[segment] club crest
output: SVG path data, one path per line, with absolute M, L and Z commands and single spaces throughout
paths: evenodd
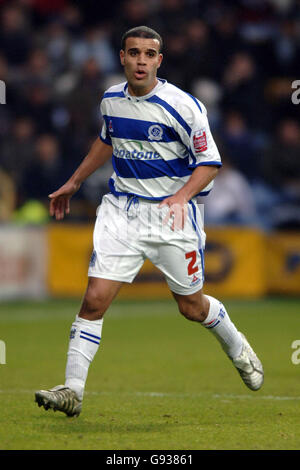
M 148 128 L 148 136 L 149 140 L 159 141 L 162 139 L 163 131 L 162 127 L 160 125 L 156 124 L 152 125 Z

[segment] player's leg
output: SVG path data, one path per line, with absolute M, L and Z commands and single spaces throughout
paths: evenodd
M 123 284 L 123 282 L 107 279 L 93 277 L 89 277 L 86 291 L 82 301 L 81 307 L 79 312 L 78 317 L 91 321 L 101 320 L 102 318 L 109 307 L 111 303 L 118 293 Z
M 243 344 L 241 336 L 237 329 L 231 320 L 223 304 L 216 299 L 210 296 L 204 295 L 202 289 L 201 289 L 195 293 L 188 295 L 181 295 L 174 292 L 172 293 L 178 305 L 180 313 L 190 320 L 198 322 L 203 326 L 210 330 L 214 334 L 221 344 L 225 352 L 231 359 L 239 356 L 242 350 Z
M 248 343 L 232 322 L 223 304 L 218 300 L 210 296 L 204 295 L 202 289 L 204 281 L 204 255 L 205 235 L 203 229 L 203 218 L 198 208 L 193 204 L 193 212 L 189 206 L 188 218 L 185 225 L 184 231 L 172 231 L 163 226 L 161 241 L 154 250 L 148 250 L 148 254 L 151 260 L 165 275 L 167 283 L 177 302 L 179 309 L 184 316 L 190 320 L 196 321 L 211 331 L 219 341 L 228 356 L 237 368 L 247 386 L 253 390 L 260 388 L 263 381 L 263 373 L 261 364 Z
M 85 385 L 89 367 L 99 347 L 102 333 L 103 316 L 122 286 L 122 282 L 111 280 L 90 277 L 88 281 L 88 285 L 83 299 L 80 311 L 72 325 L 70 335 L 65 376 L 65 384 L 57 386 L 49 390 L 41 390 L 35 393 L 35 397 L 38 404 L 46 409 L 50 408 L 64 412 L 69 416 L 77 416 L 80 414 Z
M 83 299 L 80 311 L 71 327 L 67 360 L 65 385 L 76 392 L 77 396 L 82 400 L 90 362 L 92 362 L 100 344 L 102 334 L 103 316 L 116 296 L 122 286 L 122 282 L 99 278 L 90 277 L 88 281 L 88 285 Z
M 246 385 L 252 390 L 257 390 L 261 388 L 264 377 L 262 364 L 256 355 L 243 334 L 239 332 L 234 324 L 231 320 L 223 304 L 212 296 L 204 295 L 202 289 L 197 292 L 189 295 L 184 295 L 173 292 L 173 296 L 177 302 L 179 310 L 187 319 L 198 322 L 203 326 L 211 331 L 220 343 L 222 347 L 237 369 Z
M 94 250 L 90 261 L 88 274 L 89 278 L 88 285 L 82 303 L 80 311 L 71 327 L 66 372 L 65 385 L 47 391 L 43 390 L 36 393 L 36 400 L 39 405 L 43 405 L 46 409 L 50 407 L 64 412 L 69 415 L 79 415 L 81 408 L 81 404 L 89 367 L 99 347 L 102 334 L 103 316 L 122 286 L 123 282 L 132 282 L 144 261 L 144 256 L 137 242 L 136 231 L 137 219 L 128 219 L 127 198 L 114 199 L 112 195 L 104 197 L 98 213 L 94 231 Z

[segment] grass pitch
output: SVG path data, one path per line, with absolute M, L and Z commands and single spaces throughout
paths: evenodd
M 34 402 L 34 390 L 63 383 L 70 327 L 81 302 L 77 300 L 52 300 L 44 302 L 17 302 L 0 304 L 0 339 L 6 342 L 6 365 L 0 365 L 0 450 L 88 450 L 92 449 L 115 450 L 157 450 L 236 449 L 251 450 L 300 449 L 300 366 L 292 363 L 292 342 L 300 338 L 300 300 L 268 299 L 257 301 L 228 301 L 224 303 L 237 327 L 244 332 L 263 363 L 265 371 L 265 384 L 259 392 L 252 392 L 247 388 L 211 333 L 200 326 L 181 317 L 173 301 L 141 302 L 115 302 L 106 314 L 100 348 L 90 368 L 82 412 L 79 418 L 68 418 L 63 414 L 40 408 Z

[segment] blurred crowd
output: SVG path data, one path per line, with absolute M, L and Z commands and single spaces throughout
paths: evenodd
M 214 189 L 204 201 L 206 224 L 250 224 L 267 230 L 300 228 L 300 105 L 292 97 L 292 83 L 300 78 L 300 0 L 116 0 L 112 2 L 57 0 L 0 0 L 0 79 L 6 83 L 6 105 L 0 104 L 0 222 L 19 220 L 37 211 L 36 220 L 47 220 L 48 194 L 56 189 L 67 179 L 87 153 L 101 126 L 99 105 L 104 89 L 125 79 L 118 59 L 121 37 L 126 30 L 137 25 L 146 25 L 158 31 L 164 39 L 164 60 L 158 74 L 200 99 L 207 108 L 211 127 L 223 160 L 223 168 L 219 173 Z M 107 181 L 113 171 L 109 163 L 89 177 L 72 201 L 72 212 L 68 220 L 90 221 L 94 218 L 95 210 L 107 188 Z

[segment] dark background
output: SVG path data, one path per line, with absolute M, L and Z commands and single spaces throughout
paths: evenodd
M 164 41 L 164 60 L 158 75 L 191 93 L 202 101 L 207 108 L 210 124 L 224 163 L 214 190 L 206 200 L 206 218 L 208 224 L 243 224 L 257 226 L 266 230 L 281 229 L 298 229 L 300 225 L 300 144 L 299 105 L 292 103 L 292 82 L 300 79 L 300 2 L 285 0 L 198 1 L 194 0 L 115 0 L 111 2 L 55 0 L 30 0 L 0 1 L 0 78 L 6 83 L 6 105 L 0 105 L 0 171 L 1 193 L 0 222 L 30 218 L 30 202 L 37 201 L 39 208 L 48 207 L 47 196 L 66 180 L 85 156 L 101 127 L 99 104 L 104 90 L 111 85 L 124 80 L 118 57 L 121 37 L 128 28 L 146 24 L 160 33 Z M 73 200 L 71 214 L 67 220 L 91 221 L 102 196 L 107 190 L 107 181 L 112 171 L 110 163 L 90 177 Z M 45 214 L 38 221 L 46 221 Z

